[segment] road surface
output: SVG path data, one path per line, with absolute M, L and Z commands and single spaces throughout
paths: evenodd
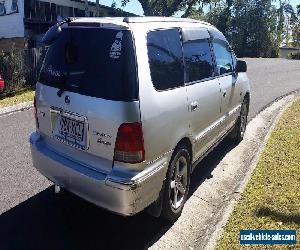
M 32 167 L 29 149 L 28 136 L 35 128 L 32 110 L 28 110 L 0 117 L 0 227 L 0 249 L 139 249 L 151 246 L 155 242 L 168 230 L 170 230 L 171 225 L 152 218 L 144 212 L 130 218 L 124 218 L 110 213 L 70 194 L 59 199 L 54 195 L 53 186 Z M 293 61 L 281 59 L 245 59 L 248 63 L 248 75 L 251 81 L 252 93 L 251 97 L 250 118 L 254 117 L 261 109 L 280 96 L 300 88 L 300 61 Z M 223 143 L 207 156 L 201 164 L 204 166 L 203 175 L 207 174 L 205 167 L 211 170 L 231 148 Z M 203 181 L 192 176 L 192 185 L 195 190 Z

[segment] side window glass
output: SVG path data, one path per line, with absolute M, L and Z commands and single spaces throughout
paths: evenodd
M 187 78 L 189 82 L 200 80 L 207 78 L 213 77 L 214 75 L 214 67 L 213 63 L 212 56 L 208 39 L 204 39 L 202 40 L 189 41 L 189 42 L 183 44 L 184 57 L 186 64 L 187 70 Z
M 214 39 L 213 42 L 213 47 L 216 59 L 217 68 L 220 75 L 221 75 L 233 72 L 234 68 L 233 63 L 232 53 L 227 43 L 224 41 L 218 39 Z
M 182 50 L 180 36 L 178 29 L 170 29 L 168 30 L 164 30 L 152 31 L 148 33 L 147 38 L 148 55 L 150 67 L 152 81 L 155 89 L 159 90 L 163 90 L 175 88 L 184 85 L 184 73 L 182 61 Z

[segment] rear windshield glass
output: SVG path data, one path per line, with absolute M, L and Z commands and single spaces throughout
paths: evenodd
M 138 94 L 137 88 L 135 60 L 131 34 L 129 30 L 121 30 L 84 27 L 63 28 L 61 33 L 55 42 L 48 49 L 40 75 L 40 82 L 46 85 L 89 96 L 111 100 L 128 101 L 137 100 Z

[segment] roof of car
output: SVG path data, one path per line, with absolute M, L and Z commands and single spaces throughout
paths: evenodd
M 140 23 L 161 22 L 177 22 L 194 23 L 198 23 L 211 26 L 209 23 L 193 19 L 188 18 L 170 17 L 166 17 L 152 16 L 150 17 L 103 17 L 81 18 L 77 18 L 72 22 L 87 23 L 112 23 L 117 25 L 126 26 L 128 26 L 125 24 L 132 23 Z
M 181 22 L 198 23 L 203 23 L 208 24 L 208 23 L 193 19 L 188 18 L 172 17 L 167 17 L 153 16 L 150 16 L 146 17 L 125 17 L 123 21 L 129 23 L 137 23 L 156 22 Z
M 71 23 L 81 23 L 98 24 L 111 24 L 115 25 L 128 27 L 128 24 L 124 22 L 123 23 L 124 17 L 84 17 L 82 18 L 74 18 Z

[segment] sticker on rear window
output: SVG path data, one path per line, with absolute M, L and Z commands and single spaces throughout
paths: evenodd
M 115 59 L 119 59 L 121 55 L 122 44 L 123 32 L 121 31 L 117 33 L 116 36 L 115 40 L 111 47 L 110 52 L 110 58 Z
M 51 65 L 49 65 L 48 68 L 45 69 L 45 73 L 46 72 L 50 75 L 55 77 L 59 77 L 63 76 L 63 72 L 59 71 L 60 70 L 55 70 L 53 66 Z

